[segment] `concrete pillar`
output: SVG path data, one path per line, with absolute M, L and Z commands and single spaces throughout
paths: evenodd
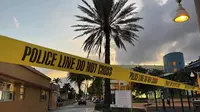
M 199 27 L 200 29 L 200 0 L 194 0 L 195 2 L 196 11 L 198 19 Z

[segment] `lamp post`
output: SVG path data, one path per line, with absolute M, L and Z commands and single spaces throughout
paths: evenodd
M 190 77 L 191 77 L 191 81 L 192 85 L 197 85 L 195 83 L 196 81 L 195 80 L 196 78 L 193 72 L 191 72 Z M 197 100 L 198 99 L 197 96 L 197 91 L 195 91 L 195 99 Z M 192 91 L 192 97 L 194 101 L 194 91 Z
M 174 22 L 179 23 L 185 22 L 185 21 L 189 20 L 190 17 L 188 13 L 182 6 L 181 1 L 183 0 L 176 0 L 178 4 L 178 10 L 177 8 L 175 19 L 174 17 Z

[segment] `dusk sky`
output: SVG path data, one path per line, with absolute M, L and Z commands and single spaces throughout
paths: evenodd
M 189 13 L 191 17 L 188 22 L 178 24 L 173 22 L 173 18 L 175 15 L 176 10 L 178 5 L 177 6 L 176 0 L 129 0 L 128 4 L 135 2 L 138 7 L 136 11 L 138 11 L 137 17 L 138 16 L 145 18 L 138 23 L 144 27 L 144 30 L 138 33 L 140 37 L 135 47 L 126 44 L 127 48 L 127 52 L 117 49 L 115 45 L 112 44 L 111 55 L 111 60 L 112 64 L 150 64 L 163 65 L 163 55 L 164 55 L 170 52 L 179 51 L 184 53 L 185 62 L 187 63 L 193 60 L 197 60 L 200 55 L 200 49 L 197 47 L 200 41 L 199 34 L 197 19 L 193 0 L 182 0 L 183 6 Z M 0 0 L 0 15 L 1 13 L 0 21 L 0 34 L 46 47 L 83 57 L 88 55 L 82 51 L 81 47 L 83 42 L 87 38 L 83 37 L 73 40 L 73 38 L 81 32 L 74 32 L 71 26 L 77 23 L 76 19 L 73 15 L 83 15 L 83 13 L 77 8 L 78 4 L 83 5 L 81 0 Z M 67 73 L 66 72 L 37 68 L 41 71 L 47 75 L 53 78 L 58 77 L 66 77 Z M 97 55 L 93 54 L 90 58 L 98 61 L 102 61 L 103 59 L 99 60 Z M 91 0 L 87 0 L 91 3 Z

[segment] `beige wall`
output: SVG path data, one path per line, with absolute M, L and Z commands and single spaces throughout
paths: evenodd
M 19 84 L 15 84 L 16 90 L 15 97 L 14 95 L 14 100 L 9 102 L 0 102 L 0 111 L 3 112 L 47 112 L 48 110 L 48 100 L 42 101 L 40 101 L 40 88 L 27 86 L 25 84 L 25 88 L 26 87 L 24 100 L 20 100 L 19 97 L 19 92 L 20 86 Z M 47 99 L 49 98 L 47 94 Z
M 13 64 L 4 63 L 0 63 L 0 73 L 5 74 L 12 77 L 25 81 L 30 82 L 34 84 L 42 86 L 48 88 L 50 88 L 50 77 L 49 79 L 35 73 L 27 69 L 22 66 Z
M 200 0 L 193 0 L 195 1 L 196 11 L 198 19 L 199 26 L 200 26 Z M 199 28 L 200 28 L 200 27 L 199 27 Z

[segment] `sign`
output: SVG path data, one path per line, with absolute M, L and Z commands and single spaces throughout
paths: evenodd
M 117 107 L 128 108 L 132 108 L 132 99 L 131 90 L 116 90 L 115 93 L 115 104 Z
M 185 84 L 173 81 L 168 80 L 158 77 L 152 76 L 150 75 L 137 72 L 117 66 L 113 66 L 102 63 L 84 58 L 76 56 L 66 53 L 47 48 L 18 40 L 3 36 L 0 36 L 0 49 L 1 53 L 0 57 L 0 61 L 9 63 L 18 64 L 29 66 L 33 66 L 57 70 L 66 71 L 74 73 L 95 76 L 104 78 L 108 78 L 118 80 L 123 80 L 129 82 L 133 82 L 152 85 L 157 86 L 161 86 L 165 87 L 181 89 L 190 90 L 200 91 L 199 87 L 192 87 Z

